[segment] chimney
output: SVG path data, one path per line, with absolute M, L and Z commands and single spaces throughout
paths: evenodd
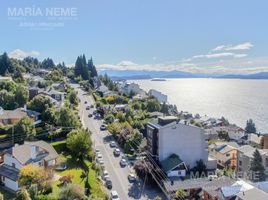
M 32 160 L 36 159 L 36 146 L 35 145 L 31 145 L 31 159 L 34 159 Z

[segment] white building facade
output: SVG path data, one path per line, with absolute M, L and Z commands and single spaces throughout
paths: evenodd
M 150 89 L 148 93 L 149 95 L 150 96 L 155 98 L 161 103 L 167 103 L 167 95 L 164 94 L 156 90 L 152 89 L 151 90 Z

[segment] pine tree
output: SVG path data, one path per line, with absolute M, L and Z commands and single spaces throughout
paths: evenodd
M 9 70 L 10 72 L 11 62 L 6 52 L 4 53 L 2 53 L 4 54 L 0 56 L 0 75 L 4 75 L 2 76 L 6 75 L 6 74 Z
M 259 151 L 256 149 L 253 155 L 253 158 L 250 164 L 250 167 L 251 177 L 253 181 L 261 181 L 265 180 L 265 174 L 264 170 L 265 171 L 264 167 L 262 163 L 262 158 Z
M 96 68 L 94 64 L 93 65 L 93 61 L 92 56 L 90 60 L 88 60 L 88 68 L 91 73 L 91 77 L 95 77 L 98 76 Z
M 247 120 L 245 131 L 247 133 L 256 133 L 257 129 L 256 131 L 256 127 L 255 124 L 252 119 L 248 119 L 250 120 Z

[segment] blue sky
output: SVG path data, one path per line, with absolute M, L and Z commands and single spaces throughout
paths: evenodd
M 92 56 L 98 69 L 114 69 L 179 70 L 206 73 L 250 73 L 264 71 L 268 71 L 268 29 L 267 24 L 268 14 L 267 10 L 268 6 L 268 1 L 223 0 L 225 1 L 205 0 L 200 1 L 186 0 L 102 0 L 45 0 L 41 1 L 31 0 L 2 1 L 0 11 L 1 32 L 0 45 L 0 52 L 7 51 L 11 57 L 23 58 L 28 55 L 34 56 L 42 60 L 46 57 L 52 57 L 56 62 L 63 61 L 70 65 L 75 62 L 76 57 L 84 52 L 87 57 Z M 44 14 L 45 8 L 76 8 L 76 16 L 72 16 L 66 19 L 50 19 Z M 17 18 L 8 14 L 8 9 L 24 9 L 29 7 L 33 11 L 38 8 L 43 12 L 44 16 L 23 16 L 19 12 Z M 21 23 L 33 23 L 63 23 L 62 27 L 49 27 L 45 29 L 37 26 L 31 27 L 21 27 Z

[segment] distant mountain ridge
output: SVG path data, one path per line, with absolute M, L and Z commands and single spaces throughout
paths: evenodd
M 202 74 L 179 71 L 156 71 L 136 70 L 105 70 L 98 72 L 103 75 L 105 74 L 105 73 L 110 76 L 113 80 L 129 80 L 142 79 L 163 78 L 220 78 L 239 79 L 268 79 L 268 72 L 263 72 L 251 74 L 225 74 L 221 75 L 217 74 Z

